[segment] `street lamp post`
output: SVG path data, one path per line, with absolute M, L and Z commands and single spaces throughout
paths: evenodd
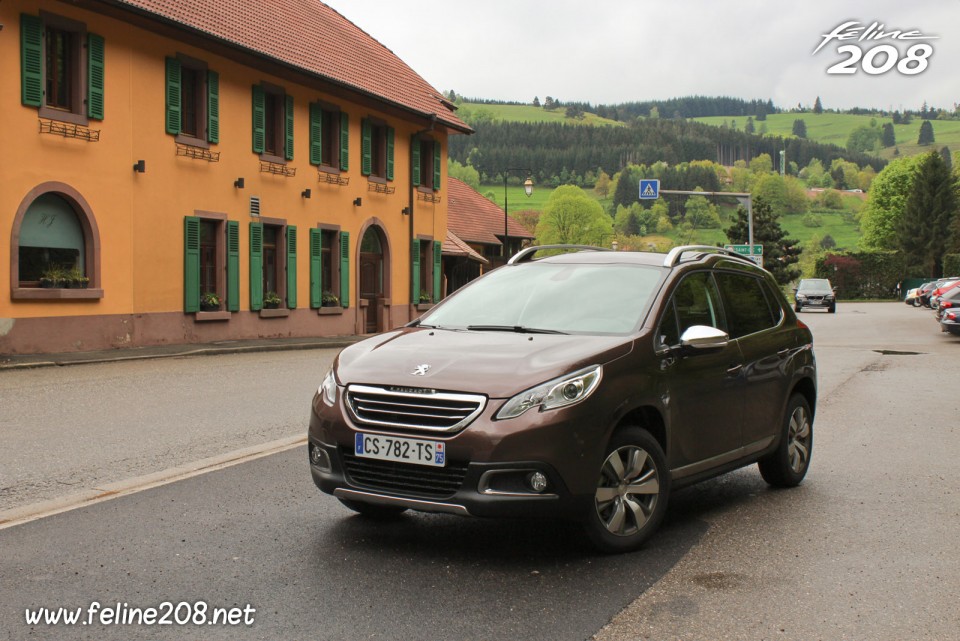
M 531 173 L 529 169 L 515 168 L 508 168 L 503 171 L 504 193 L 504 241 L 501 250 L 501 254 L 506 259 L 509 238 L 508 231 L 508 207 L 507 184 L 508 176 L 510 172 L 522 172 L 528 175 L 527 179 L 523 183 L 525 193 L 529 198 L 532 194 L 533 188 L 533 182 L 530 176 Z

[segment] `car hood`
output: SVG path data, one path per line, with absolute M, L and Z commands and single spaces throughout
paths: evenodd
M 367 339 L 342 350 L 335 370 L 340 385 L 358 384 L 432 388 L 441 390 L 482 394 L 492 398 L 506 398 L 540 383 L 590 365 L 604 364 L 631 352 L 633 339 L 623 336 L 599 336 L 526 334 L 509 332 L 458 331 L 426 328 L 404 328 Z

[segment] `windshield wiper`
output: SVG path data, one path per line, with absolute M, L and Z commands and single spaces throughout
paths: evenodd
M 548 329 L 533 328 L 517 325 L 469 325 L 466 329 L 472 331 L 499 331 L 534 334 L 568 334 L 565 332 L 556 330 Z

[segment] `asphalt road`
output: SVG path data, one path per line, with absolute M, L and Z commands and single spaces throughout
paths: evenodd
M 894 304 L 841 305 L 836 315 L 805 313 L 800 317 L 813 328 L 821 375 L 813 465 L 805 484 L 793 490 L 770 491 L 752 467 L 674 494 L 664 527 L 645 549 L 632 555 L 599 556 L 584 544 L 576 526 L 561 523 L 464 520 L 453 516 L 412 514 L 390 523 L 372 523 L 355 516 L 313 487 L 301 447 L 0 531 L 0 638 L 125 639 L 587 639 L 849 639 L 960 639 L 956 597 L 960 592 L 960 493 L 955 473 L 958 453 L 954 403 L 944 402 L 945 382 L 955 380 L 960 339 L 940 334 L 928 313 Z M 108 467 L 129 447 L 141 463 L 119 473 L 143 474 L 160 464 L 138 432 L 111 426 L 107 443 L 93 443 L 107 407 L 127 418 L 126 426 L 162 425 L 166 451 L 217 455 L 208 433 L 226 422 L 251 443 L 264 416 L 271 417 L 267 440 L 303 433 L 308 399 L 325 367 L 318 352 L 275 354 L 184 359 L 187 369 L 170 373 L 155 362 L 135 377 L 121 364 L 20 372 L 0 377 L 4 445 L 18 421 L 29 421 L 42 398 L 23 391 L 30 388 L 70 390 L 85 380 L 111 380 L 90 386 L 104 397 L 72 409 L 69 423 L 51 409 L 33 424 L 41 444 L 23 456 L 0 452 L 1 474 L 13 460 L 20 478 L 43 479 L 50 469 L 32 470 L 33 462 L 69 469 L 76 452 L 104 451 Z M 88 608 L 92 601 L 143 608 L 169 601 L 204 601 L 211 607 L 254 607 L 252 626 L 27 625 L 25 608 Z M 185 386 L 207 376 L 223 381 L 220 389 L 243 390 L 223 405 L 212 396 L 185 400 Z M 148 409 L 123 409 L 127 380 L 141 389 L 166 389 Z M 15 494 L 20 497 L 50 498 L 47 489 Z M 276 415 L 259 409 L 271 398 Z M 18 434 L 12 443 L 30 442 L 31 437 Z

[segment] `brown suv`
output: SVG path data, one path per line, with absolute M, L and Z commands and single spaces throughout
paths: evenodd
M 677 247 L 668 254 L 605 251 L 581 247 L 527 248 L 499 268 L 461 289 L 408 326 L 364 340 L 342 351 L 313 399 L 308 443 L 311 474 L 317 486 L 357 512 L 371 516 L 395 515 L 407 509 L 475 516 L 558 516 L 581 519 L 592 542 L 607 552 L 635 550 L 661 523 L 671 490 L 756 462 L 765 481 L 775 486 L 799 485 L 809 467 L 816 393 L 816 369 L 811 332 L 795 315 L 770 274 L 737 255 L 715 247 Z M 554 255 L 534 259 L 543 249 Z

